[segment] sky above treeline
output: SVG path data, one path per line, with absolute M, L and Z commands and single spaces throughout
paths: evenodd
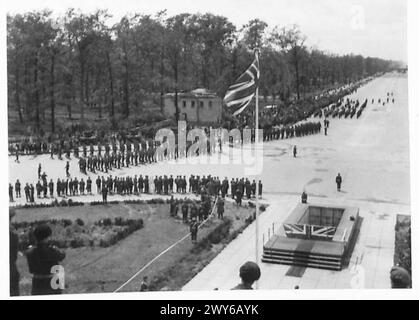
M 123 15 L 133 13 L 155 14 L 163 9 L 167 10 L 168 16 L 186 12 L 191 13 L 204 13 L 208 12 L 226 17 L 239 28 L 250 20 L 257 18 L 268 23 L 271 29 L 276 25 L 283 26 L 298 24 L 307 38 L 307 45 L 332 53 L 341 54 L 358 54 L 400 61 L 407 63 L 407 0 L 254 0 L 184 0 L 180 1 L 170 0 L 41 0 L 12 0 L 6 2 L 6 9 L 9 14 L 22 13 L 33 10 L 51 9 L 57 16 L 64 13 L 68 8 L 75 8 L 87 13 L 100 9 L 106 9 L 114 17 L 108 22 L 112 24 L 118 21 Z

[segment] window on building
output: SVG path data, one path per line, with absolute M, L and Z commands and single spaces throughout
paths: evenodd
M 185 100 L 182 101 L 183 107 L 184 108 L 186 108 L 187 104 Z
M 212 105 L 212 101 L 209 101 L 208 105 L 211 109 Z
M 204 102 L 202 101 L 200 101 L 200 107 L 203 108 L 204 106 Z
M 191 101 L 191 107 L 194 108 L 195 106 L 195 101 Z

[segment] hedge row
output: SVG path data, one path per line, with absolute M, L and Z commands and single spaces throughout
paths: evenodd
M 57 201 L 57 199 L 50 203 L 30 204 L 18 205 L 13 208 L 18 209 L 42 208 L 61 207 L 68 207 L 89 205 L 93 206 L 100 205 L 104 205 L 103 201 L 79 202 L 71 200 L 73 199 Z M 105 204 L 165 204 L 170 203 L 170 199 L 165 200 L 160 198 L 153 198 L 155 199 L 143 200 L 124 200 L 120 201 L 116 200 L 109 201 Z M 183 200 L 185 199 L 175 199 L 177 203 L 182 203 L 185 201 L 189 203 L 193 201 L 189 199 Z M 197 203 L 201 202 L 198 199 Z
M 143 219 L 126 219 L 119 217 L 114 219 L 103 219 L 91 225 L 85 225 L 84 221 L 80 219 L 73 221 L 66 219 L 61 219 L 41 220 L 30 222 L 11 223 L 18 230 L 19 238 L 19 249 L 23 251 L 27 249 L 30 245 L 34 243 L 33 231 L 37 225 L 44 224 L 48 224 L 52 230 L 52 234 L 49 240 L 50 244 L 54 245 L 60 248 L 74 248 L 90 246 L 108 247 L 127 237 L 127 236 L 143 227 Z

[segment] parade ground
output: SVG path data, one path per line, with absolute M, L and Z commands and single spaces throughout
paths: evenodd
M 368 98 L 368 105 L 360 118 L 346 119 L 330 118 L 330 125 L 327 136 L 321 134 L 263 143 L 263 170 L 258 177 L 248 177 L 263 181 L 263 196 L 260 202 L 268 205 L 267 210 L 259 215 L 259 247 L 257 260 L 261 270 L 261 277 L 257 284 L 257 289 L 292 289 L 297 286 L 302 289 L 390 288 L 389 272 L 394 263 L 395 223 L 398 214 L 410 215 L 409 144 L 407 74 L 392 73 L 373 80 L 361 88 L 350 97 L 362 102 Z M 341 271 L 331 271 L 261 263 L 262 246 L 300 200 L 303 189 L 308 193 L 308 203 L 345 205 L 359 208 L 362 222 L 359 235 L 348 266 Z M 238 271 L 241 265 L 248 260 L 255 261 L 255 223 L 253 223 L 234 240 L 182 289 L 185 290 L 228 290 L 240 282 Z M 191 164 L 169 160 L 150 165 L 126 168 L 99 175 L 104 176 L 148 175 L 151 181 L 155 175 L 183 175 L 188 179 L 191 174 L 218 176 L 222 179 L 240 178 L 245 176 L 244 165 L 212 162 Z M 40 162 L 48 180 L 65 177 L 65 160 L 50 159 L 49 155 L 36 156 L 22 156 L 19 163 L 14 162 L 15 158 L 9 156 L 9 182 L 13 184 L 19 179 L 23 187 L 27 182 L 35 184 L 38 179 L 37 169 Z M 70 163 L 70 177 L 88 178 L 78 171 L 77 159 L 71 158 Z M 100 194 L 73 197 L 75 201 L 87 202 L 101 200 Z M 378 104 L 377 99 L 387 99 L 387 91 L 394 94 L 395 103 Z M 335 177 L 339 172 L 343 179 L 341 192 L 336 191 Z M 139 196 L 110 196 L 107 200 L 135 199 Z M 24 196 L 10 205 L 25 204 Z M 295 144 L 298 148 L 297 157 L 293 158 L 292 149 Z M 157 195 L 141 195 L 141 199 L 154 199 Z M 88 173 L 94 182 L 98 174 Z M 48 199 L 35 202 L 52 202 Z M 232 160 L 228 154 L 221 155 Z

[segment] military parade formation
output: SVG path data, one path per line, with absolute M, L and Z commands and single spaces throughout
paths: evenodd
M 9 201 L 14 202 L 23 196 L 27 204 L 75 197 L 81 200 L 83 196 L 100 196 L 104 204 L 108 203 L 108 197 L 116 197 L 152 195 L 169 197 L 169 217 L 179 219 L 188 227 L 191 243 L 197 244 L 200 226 L 210 218 L 224 219 L 226 200 L 234 201 L 237 206 L 243 206 L 243 200 L 252 200 L 263 195 L 263 186 L 261 180 L 245 178 L 231 178 L 206 175 L 162 175 L 132 174 L 117 176 L 117 171 L 129 168 L 140 171 L 140 167 L 163 160 L 180 158 L 177 150 L 173 153 L 165 153 L 159 158 L 154 155 L 158 144 L 152 141 L 145 142 L 122 140 L 118 142 L 82 145 L 72 142 L 62 141 L 58 145 L 42 143 L 16 145 L 10 149 L 16 157 L 15 161 L 19 163 L 19 155 L 50 153 L 50 159 L 65 160 L 63 177 L 54 180 L 49 178 L 41 162 L 38 166 L 37 171 L 38 182 L 34 183 L 27 182 L 23 183 L 18 178 L 13 184 L 9 182 Z M 367 105 L 376 103 L 384 106 L 395 101 L 393 93 L 388 91 L 386 98 L 371 99 L 361 102 L 355 99 L 343 98 L 313 113 L 312 118 L 323 118 L 323 124 L 319 121 L 304 121 L 289 125 L 271 125 L 264 128 L 263 141 L 290 139 L 321 133 L 323 128 L 326 136 L 332 118 L 360 118 Z M 36 260 L 39 253 L 54 257 L 51 263 L 58 263 L 65 258 L 65 253 L 57 248 L 48 246 L 46 242 L 52 231 L 45 225 L 41 225 L 33 231 L 37 245 L 26 252 L 30 272 L 34 274 L 32 286 L 32 294 L 58 294 L 62 292 L 60 288 L 52 290 L 47 282 L 52 277 L 43 273 L 44 264 Z M 259 267 L 254 263 L 248 262 L 239 269 L 242 283 L 232 289 L 251 289 L 253 283 L 261 276 Z M 81 177 L 70 175 L 70 161 L 73 157 L 78 159 L 78 167 Z M 343 179 L 340 173 L 335 178 L 337 192 L 341 192 Z M 300 201 L 307 203 L 308 194 L 304 190 Z M 297 145 L 292 148 L 292 156 L 297 158 Z M 142 291 L 148 290 L 146 285 L 142 285 Z M 208 148 L 209 154 L 217 150 Z M 220 143 L 220 153 L 222 148 Z
M 28 183 L 23 187 L 26 201 L 28 203 L 35 203 L 35 189 L 36 191 L 36 199 L 54 199 L 57 197 L 70 197 L 88 195 L 117 195 L 121 196 L 128 195 L 154 194 L 158 195 L 185 194 L 193 194 L 198 195 L 205 191 L 212 196 L 220 196 L 224 198 L 228 195 L 240 204 L 243 197 L 250 199 L 256 197 L 256 188 L 258 187 L 260 198 L 262 195 L 262 191 L 263 187 L 260 179 L 257 186 L 255 179 L 251 182 L 248 178 L 234 178 L 229 181 L 226 176 L 222 182 L 219 177 L 192 175 L 186 180 L 186 176 L 180 176 L 173 177 L 173 175 L 156 176 L 151 180 L 148 175 L 138 175 L 121 177 L 103 176 L 97 176 L 94 182 L 88 175 L 86 180 L 76 177 L 58 178 L 55 183 L 51 178 L 48 183 L 46 172 L 40 174 L 40 178 L 36 184 Z M 9 183 L 9 198 L 10 202 L 14 202 L 14 196 L 21 199 L 21 191 L 22 187 L 21 183 L 18 179 L 13 186 Z

